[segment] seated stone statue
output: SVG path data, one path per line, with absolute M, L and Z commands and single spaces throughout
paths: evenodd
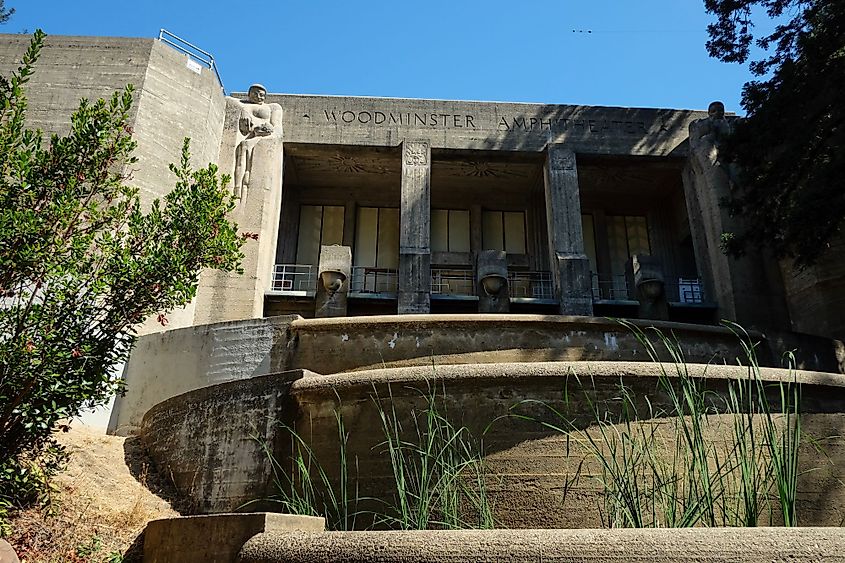
M 266 90 L 261 84 L 253 84 L 248 90 L 248 101 L 240 100 L 241 114 L 238 121 L 238 128 L 241 139 L 236 148 L 235 155 L 234 184 L 235 194 L 239 197 L 244 197 L 246 191 L 249 186 L 250 176 L 253 165 L 253 154 L 255 146 L 264 139 L 280 137 L 282 129 L 282 107 L 277 103 L 265 104 Z
M 714 101 L 708 107 L 708 117 L 692 121 L 689 126 L 689 135 L 690 151 L 700 172 L 710 167 L 715 167 L 723 171 L 732 185 L 737 183 L 738 172 L 734 163 L 730 162 L 724 162 L 720 159 L 719 150 L 723 140 L 733 132 L 733 124 L 725 117 L 725 105 L 720 101 Z

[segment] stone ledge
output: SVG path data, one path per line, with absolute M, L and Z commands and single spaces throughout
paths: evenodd
M 324 528 L 324 518 L 272 513 L 247 513 L 239 514 L 229 513 L 224 514 L 182 517 L 154 520 L 148 523 L 144 533 L 144 562 L 149 563 L 187 563 L 212 562 L 227 563 L 233 561 L 246 541 L 260 533 L 322 532 Z
M 311 534 L 301 533 L 268 532 L 256 535 L 243 546 L 237 561 L 244 563 L 302 562 L 315 563 L 336 563 L 353 561 L 361 563 L 430 563 L 476 561 L 519 562 L 564 562 L 589 561 L 593 563 L 636 560 L 658 563 L 695 560 L 701 562 L 742 561 L 746 562 L 805 561 L 845 561 L 845 531 L 841 528 L 695 528 L 691 529 L 486 530 L 386 532 L 328 532 Z

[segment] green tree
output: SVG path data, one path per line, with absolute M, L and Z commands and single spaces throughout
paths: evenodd
M 5 9 L 5 0 L 0 0 L 0 24 L 6 23 L 9 19 L 15 12 L 14 8 Z
M 814 263 L 841 231 L 845 214 L 845 106 L 842 102 L 842 93 L 845 89 L 845 3 L 841 0 L 705 0 L 705 8 L 718 19 L 707 28 L 710 38 L 706 45 L 712 56 L 727 62 L 746 63 L 756 46 L 761 56 L 749 66 L 758 78 L 744 85 L 742 103 L 748 117 L 737 122 L 733 136 L 724 144 L 725 158 L 739 165 L 739 182 L 726 205 L 733 214 L 743 216 L 748 230 L 726 237 L 727 251 L 739 255 L 749 247 L 769 247 L 778 257 L 793 256 L 798 268 Z M 755 37 L 753 18 L 756 10 L 762 10 L 778 23 L 771 33 Z
M 36 32 L 19 69 L 10 79 L 0 78 L 0 372 L 0 501 L 21 501 L 32 492 L 33 461 L 43 452 L 56 452 L 53 437 L 58 422 L 78 415 L 83 408 L 104 404 L 122 386 L 114 367 L 128 357 L 138 324 L 152 315 L 165 325 L 167 312 L 190 301 L 195 295 L 200 271 L 207 267 L 230 271 L 240 269 L 241 245 L 250 234 L 239 235 L 226 216 L 235 203 L 213 165 L 194 171 L 190 168 L 187 139 L 180 166 L 171 166 L 176 182 L 174 190 L 145 210 L 126 178 L 135 145 L 128 120 L 132 97 L 131 85 L 106 101 L 82 102 L 72 117 L 69 134 L 44 141 L 40 132 L 25 129 L 27 103 L 23 87 L 32 74 L 45 34 Z

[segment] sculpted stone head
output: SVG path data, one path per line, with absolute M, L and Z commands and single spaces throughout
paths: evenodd
M 263 85 L 257 83 L 252 85 L 251 85 L 248 91 L 248 97 L 249 101 L 256 104 L 260 104 L 264 103 L 266 96 L 267 92 Z
M 708 117 L 715 119 L 723 119 L 725 116 L 725 107 L 723 102 L 719 101 L 715 101 L 710 103 L 708 107 Z

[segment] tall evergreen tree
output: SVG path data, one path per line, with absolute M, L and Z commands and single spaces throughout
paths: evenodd
M 751 248 L 770 247 L 778 257 L 794 257 L 797 268 L 813 264 L 833 240 L 842 234 L 845 211 L 845 106 L 842 95 L 845 90 L 845 0 L 705 0 L 705 8 L 718 19 L 707 28 L 710 38 L 706 45 L 711 56 L 726 62 L 744 63 L 750 58 L 754 47 L 760 49 L 761 57 L 751 62 L 750 69 L 759 78 L 744 85 L 742 101 L 747 117 L 737 122 L 734 134 L 724 146 L 725 157 L 740 166 L 739 180 L 727 205 L 731 212 L 745 218 L 748 228 L 743 232 L 726 234 L 725 241 L 728 252 L 739 255 Z M 761 8 L 778 23 L 770 34 L 755 37 L 753 16 Z

